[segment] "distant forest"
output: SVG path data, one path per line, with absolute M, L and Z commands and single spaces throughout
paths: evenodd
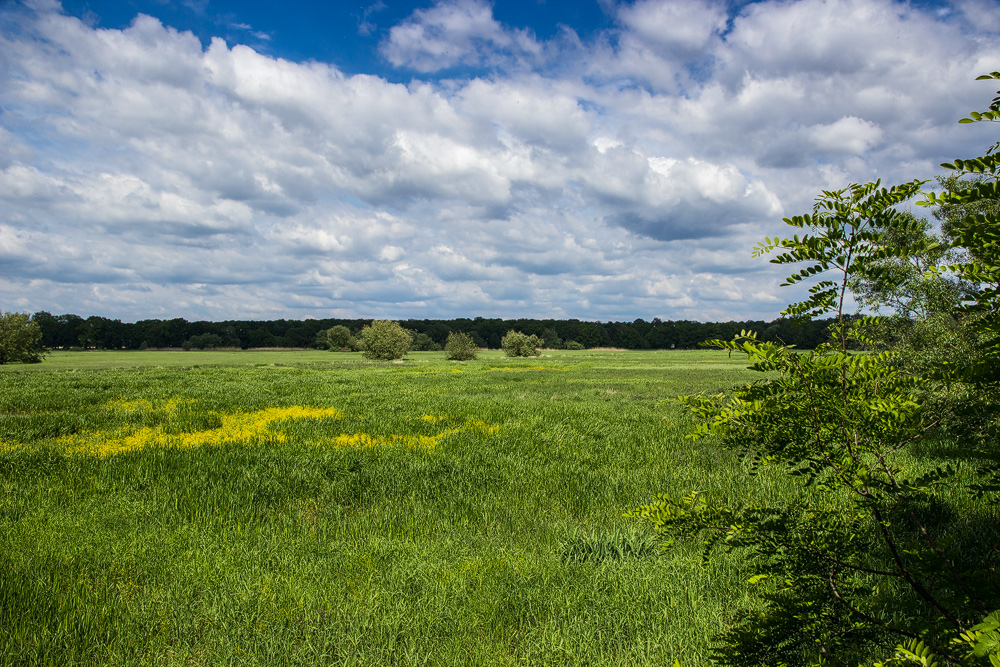
M 630 349 L 690 349 L 709 339 L 729 339 L 744 329 L 756 331 L 763 340 L 777 340 L 803 348 L 812 348 L 827 339 L 828 320 L 811 321 L 798 325 L 787 319 L 709 323 L 690 321 L 635 320 L 631 322 L 594 322 L 577 320 L 477 318 L 402 320 L 400 324 L 414 333 L 413 350 L 437 350 L 444 345 L 450 332 L 467 332 L 480 347 L 498 349 L 503 336 L 511 329 L 539 336 L 548 348 L 579 347 L 589 348 L 610 347 Z M 42 328 L 42 345 L 54 349 L 132 349 L 192 347 L 192 342 L 210 337 L 218 347 L 241 348 L 305 348 L 324 347 L 320 333 L 338 325 L 346 326 L 355 336 L 372 319 L 322 319 L 254 321 L 188 321 L 183 318 L 142 320 L 132 323 L 95 316 L 85 318 L 72 314 L 54 315 L 41 310 L 31 317 Z

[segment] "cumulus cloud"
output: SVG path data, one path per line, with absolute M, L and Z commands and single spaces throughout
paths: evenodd
M 882 137 L 882 130 L 875 124 L 853 116 L 846 116 L 831 124 L 816 126 L 809 133 L 816 149 L 825 153 L 841 153 L 855 155 L 861 155 L 878 144 Z
M 747 178 L 735 165 L 713 163 L 693 158 L 646 157 L 635 151 L 619 145 L 602 150 L 598 161 L 599 167 L 591 173 L 590 189 L 599 196 L 614 203 L 619 210 L 609 219 L 632 231 L 662 241 L 689 238 L 699 238 L 726 233 L 731 226 L 780 216 L 783 210 L 779 199 L 759 180 Z
M 714 0 L 644 0 L 607 6 L 615 26 L 585 40 L 566 30 L 543 42 L 526 27 L 502 24 L 482 0 L 446 0 L 416 11 L 390 30 L 380 49 L 386 61 L 415 79 L 402 85 L 371 74 L 346 75 L 335 63 L 289 61 L 216 38 L 207 43 L 143 14 L 122 30 L 99 29 L 64 14 L 56 3 L 0 7 L 0 260 L 0 301 L 23 308 L 129 317 L 298 317 L 304 314 L 384 317 L 525 316 L 609 319 L 775 316 L 782 300 L 771 266 L 748 257 L 758 237 L 781 233 L 780 216 L 806 212 L 817 191 L 880 177 L 887 182 L 932 176 L 939 161 L 976 153 L 994 140 L 989 128 L 957 126 L 954 120 L 990 98 L 993 90 L 972 80 L 1000 63 L 1000 8 L 967 0 L 945 16 L 888 0 L 766 0 L 737 10 Z
M 382 51 L 386 58 L 396 66 L 402 66 L 426 73 L 461 65 L 497 65 L 506 57 L 537 56 L 541 49 L 529 30 L 506 28 L 493 18 L 491 5 L 481 0 L 447 0 L 427 9 L 418 9 L 404 22 L 392 28 L 388 38 L 382 46 Z
M 727 14 L 725 5 L 720 2 L 693 2 L 682 0 L 639 0 L 633 4 L 622 6 L 619 11 L 619 20 L 625 28 L 627 37 L 671 58 L 687 59 L 704 57 L 708 46 L 726 30 Z

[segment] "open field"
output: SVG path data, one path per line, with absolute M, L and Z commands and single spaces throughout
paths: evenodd
M 5 664 L 314 664 L 637 665 L 705 662 L 709 639 L 743 606 L 743 575 L 725 558 L 702 567 L 697 546 L 660 551 L 645 527 L 621 515 L 659 492 L 695 489 L 751 499 L 779 491 L 765 478 L 749 489 L 739 462 L 706 441 L 683 441 L 689 423 L 672 398 L 679 394 L 724 389 L 749 376 L 741 363 L 717 352 L 557 352 L 532 359 L 508 359 L 492 352 L 466 363 L 446 362 L 443 353 L 415 353 L 401 363 L 369 363 L 356 354 L 320 352 L 95 352 L 51 354 L 41 365 L 0 367 L 0 663 Z

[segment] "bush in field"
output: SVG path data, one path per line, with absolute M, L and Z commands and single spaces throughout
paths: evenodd
M 0 364 L 5 364 L 10 362 L 39 363 L 46 351 L 40 344 L 42 335 L 41 330 L 37 322 L 32 321 L 28 314 L 24 313 L 10 312 L 4 313 L 0 310 Z
M 402 358 L 409 350 L 412 342 L 411 334 L 397 322 L 385 320 L 376 320 L 369 326 L 364 327 L 360 334 L 364 348 L 364 358 L 380 360 L 393 360 Z
M 478 350 L 472 338 L 469 334 L 462 332 L 451 332 L 445 344 L 446 358 L 450 360 L 462 361 L 475 359 Z
M 538 349 L 542 342 L 536 335 L 527 335 L 518 331 L 511 330 L 501 339 L 501 346 L 507 357 L 519 357 L 538 356 L 540 353 Z
M 564 348 L 568 350 L 582 350 L 586 349 L 584 345 L 576 341 L 570 341 L 565 344 Z

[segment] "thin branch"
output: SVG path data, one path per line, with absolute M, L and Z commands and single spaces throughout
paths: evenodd
M 831 568 L 828 575 L 828 580 L 830 585 L 831 591 L 836 599 L 844 605 L 852 614 L 856 615 L 873 624 L 881 627 L 894 633 L 915 639 L 920 639 L 920 636 L 914 633 L 894 627 L 881 620 L 867 614 L 859 610 L 855 607 L 841 595 L 836 585 L 834 577 L 836 570 Z
M 890 625 L 859 610 L 852 605 L 841 595 L 836 586 L 834 578 L 835 570 L 831 569 L 828 578 L 832 592 L 836 599 L 842 603 L 851 613 L 856 615 L 871 623 L 881 627 L 890 632 L 922 641 L 936 653 L 941 655 L 951 660 L 959 660 L 958 656 L 956 656 L 943 650 L 937 646 L 929 642 L 927 638 Z
M 842 567 L 861 572 L 877 575 L 895 578 L 903 578 L 899 572 L 886 571 L 868 568 L 843 561 L 817 550 L 808 548 L 803 548 L 804 551 L 828 560 L 838 567 Z
M 889 548 L 893 558 L 902 577 L 919 596 L 934 607 L 961 632 L 965 633 L 966 629 L 958 618 L 946 608 L 915 578 L 910 574 L 901 557 L 891 535 L 886 527 L 884 518 L 876 506 L 872 510 L 883 536 L 884 541 Z
M 966 594 L 971 602 L 976 606 L 977 610 L 985 615 L 989 612 L 979 599 L 966 583 L 961 575 L 930 533 L 926 529 L 922 522 L 919 521 L 914 512 L 909 511 L 908 514 L 923 536 L 931 546 L 932 549 L 945 564 L 956 582 Z

